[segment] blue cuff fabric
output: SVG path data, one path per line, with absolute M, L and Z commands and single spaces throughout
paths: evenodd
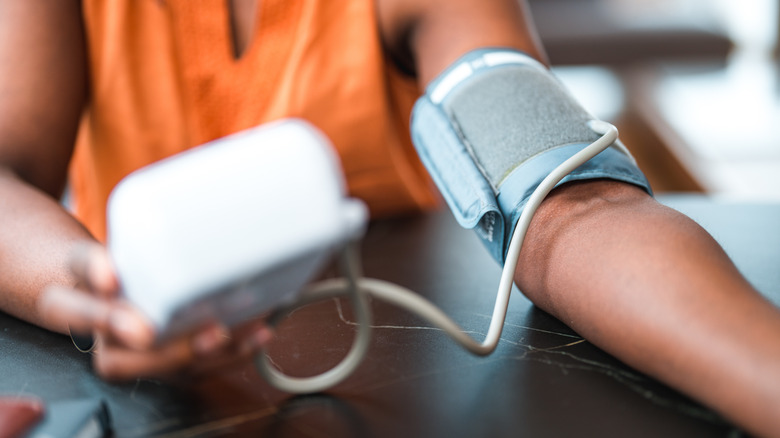
M 524 161 L 496 186 L 489 181 L 468 149 L 467 141 L 454 125 L 445 108 L 447 96 L 460 83 L 478 75 L 482 70 L 501 68 L 506 65 L 527 62 L 535 68 L 544 68 L 538 62 L 519 52 L 501 49 L 499 55 L 493 57 L 502 61 L 493 63 L 485 62 L 485 54 L 497 54 L 495 49 L 471 51 L 428 86 L 427 91 L 416 103 L 412 115 L 412 138 L 419 155 L 460 225 L 475 230 L 492 256 L 503 266 L 514 226 L 533 191 L 554 168 L 589 144 L 585 143 L 566 144 L 553 147 Z M 649 183 L 632 158 L 613 146 L 577 168 L 561 181 L 559 185 L 570 181 L 600 179 L 605 178 L 637 185 L 652 194 Z
M 589 145 L 584 143 L 563 146 L 552 149 L 528 160 L 517 168 L 510 174 L 502 185 L 497 197 L 497 201 L 505 223 L 515 225 L 519 219 L 523 209 L 534 190 L 550 172 L 566 160 Z M 649 183 L 632 158 L 611 146 L 578 167 L 558 183 L 556 187 L 568 182 L 598 179 L 608 179 L 633 184 L 642 188 L 648 193 L 652 195 L 652 191 Z M 511 229 L 505 240 L 503 256 L 505 258 L 511 236 Z
M 495 191 L 479 170 L 439 105 L 434 104 L 426 94 L 418 100 L 414 108 L 412 118 L 412 138 L 421 159 L 461 227 L 475 230 L 493 256 L 503 264 L 504 219 L 499 208 Z

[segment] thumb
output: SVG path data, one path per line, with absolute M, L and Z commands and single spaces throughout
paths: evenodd
M 99 296 L 106 297 L 114 297 L 118 295 L 119 285 L 113 264 L 106 248 L 98 243 L 90 241 L 84 241 L 75 245 L 71 254 L 70 263 L 70 268 L 73 273 L 81 284 L 85 285 L 89 290 Z

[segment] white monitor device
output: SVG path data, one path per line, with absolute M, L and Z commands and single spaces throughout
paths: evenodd
M 299 290 L 312 278 L 335 251 L 362 235 L 367 218 L 366 209 L 360 201 L 346 197 L 345 185 L 338 158 L 325 136 L 303 120 L 288 119 L 261 126 L 208 143 L 138 170 L 120 182 L 110 196 L 108 208 L 108 246 L 125 295 L 150 318 L 162 337 L 184 332 L 214 319 L 230 326 L 259 315 L 294 298 Z

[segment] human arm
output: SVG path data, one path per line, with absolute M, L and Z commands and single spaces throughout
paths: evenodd
M 709 234 L 687 217 L 658 203 L 638 189 L 624 184 L 603 181 L 572 184 L 553 193 L 537 212 L 519 262 L 516 283 L 535 304 L 559 318 L 591 342 L 633 367 L 653 376 L 709 406 L 749 431 L 760 436 L 776 436 L 779 429 L 776 407 L 780 401 L 780 382 L 775 378 L 780 368 L 780 346 L 774 341 L 780 332 L 780 315 L 777 309 L 752 288 Z
M 533 220 L 518 265 L 515 282 L 533 302 L 571 326 L 592 342 L 631 365 L 700 400 L 754 433 L 768 436 L 780 429 L 773 407 L 780 405 L 780 383 L 765 380 L 780 368 L 780 348 L 771 339 L 780 333 L 780 313 L 748 284 L 710 236 L 686 217 L 659 204 L 642 190 L 631 185 L 605 180 L 593 180 L 562 185 L 544 202 Z M 380 8 L 386 44 L 395 60 L 412 59 L 421 88 L 464 53 L 475 48 L 493 46 L 512 47 L 541 58 L 525 19 L 518 15 L 519 1 L 480 2 L 456 1 L 417 3 L 397 0 Z
M 57 332 L 95 333 L 101 341 L 93 357 L 96 370 L 107 379 L 165 375 L 181 370 L 223 363 L 225 357 L 236 359 L 247 357 L 269 338 L 269 333 L 261 321 L 249 326 L 241 336 L 216 325 L 161 345 L 153 344 L 153 330 L 138 311 L 121 299 L 117 280 L 105 251 L 88 232 L 59 202 L 64 186 L 80 118 L 88 97 L 88 76 L 83 24 L 79 0 L 1 0 L 0 5 L 0 200 L 0 310 Z
M 48 284 L 74 285 L 76 281 L 68 268 L 68 259 L 73 243 L 91 237 L 58 203 L 65 184 L 67 169 L 87 91 L 86 66 L 83 36 L 77 2 L 25 2 L 1 1 L 0 6 L 0 194 L 3 225 L 0 229 L 0 250 L 3 274 L 0 278 L 0 308 L 18 317 L 59 332 L 66 333 L 67 327 L 52 324 L 39 312 L 36 304 L 41 290 Z

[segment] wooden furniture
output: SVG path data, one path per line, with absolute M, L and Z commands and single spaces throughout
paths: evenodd
M 399 309 L 375 301 L 374 336 L 368 356 L 353 376 L 323 395 L 291 396 L 269 388 L 249 363 L 218 375 L 172 383 L 143 379 L 121 384 L 106 383 L 92 374 L 89 356 L 77 352 L 67 337 L 56 335 L 0 313 L 0 393 L 7 395 L 36 395 L 48 402 L 86 397 L 101 397 L 108 401 L 117 437 L 272 436 L 298 437 L 581 436 L 624 437 L 701 437 L 737 435 L 735 428 L 712 411 L 632 369 L 587 342 L 555 318 L 538 309 L 517 291 L 510 301 L 507 326 L 496 352 L 488 357 L 475 357 L 459 348 L 443 334 Z M 438 305 L 478 338 L 485 334 L 500 271 L 473 234 L 460 228 L 447 211 L 425 216 L 373 223 L 364 242 L 364 267 L 367 276 L 393 281 L 420 292 Z M 780 203 L 737 203 L 700 197 L 664 197 L 662 201 L 693 216 L 718 239 L 749 279 L 775 303 L 780 305 Z M 348 303 L 330 300 L 297 311 L 283 324 L 271 352 L 274 361 L 288 373 L 312 374 L 327 368 L 345 353 L 355 332 Z

